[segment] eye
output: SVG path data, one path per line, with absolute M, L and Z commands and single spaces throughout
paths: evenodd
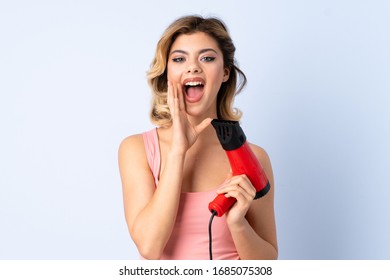
M 184 61 L 184 57 L 175 57 L 171 59 L 173 60 L 171 61 L 176 62 L 183 62 Z
M 209 56 L 204 56 L 206 57 L 202 57 L 201 60 L 202 61 L 207 62 L 211 62 L 215 60 L 215 57 Z

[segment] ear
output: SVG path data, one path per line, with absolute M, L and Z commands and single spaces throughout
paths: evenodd
M 230 69 L 231 68 L 228 67 L 224 68 L 223 82 L 225 82 L 229 79 L 230 73 Z

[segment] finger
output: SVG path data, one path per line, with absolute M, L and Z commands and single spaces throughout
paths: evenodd
M 231 184 L 227 185 L 216 190 L 218 191 L 215 191 L 219 194 L 223 193 L 228 194 L 226 193 L 239 192 L 244 192 L 244 190 L 239 185 L 235 184 Z
M 179 101 L 179 108 L 180 110 L 184 110 L 185 109 L 185 105 L 183 92 L 182 88 L 180 84 L 177 84 L 176 88 L 177 90 L 177 94 Z
M 172 116 L 177 117 L 179 113 L 178 98 L 177 88 L 171 83 L 171 97 L 169 97 L 173 100 L 171 100 L 172 112 Z
M 252 195 L 246 191 L 245 190 L 245 189 L 240 186 L 236 186 L 238 187 L 234 188 L 230 191 L 225 194 L 225 197 L 233 197 L 239 201 L 246 202 L 244 201 L 251 202 L 253 199 L 254 195 Z
M 246 175 L 238 175 L 240 176 L 235 176 L 230 179 L 230 181 L 228 181 L 228 184 L 234 186 L 240 186 L 240 187 L 246 194 L 247 195 L 253 199 L 254 198 L 256 194 L 256 190 Z
M 252 196 L 244 190 L 241 186 L 237 185 L 229 188 L 229 190 L 225 193 L 225 197 L 233 197 L 237 199 L 237 201 L 242 201 L 242 202 L 246 201 L 249 202 L 253 200 L 253 196 Z
M 255 198 L 256 194 L 256 190 L 253 186 L 252 184 L 240 184 L 241 187 L 243 191 L 243 194 L 247 197 L 252 200 Z
M 227 174 L 227 179 L 231 180 L 233 176 L 233 173 L 231 167 L 229 171 Z
M 170 91 L 171 85 L 170 81 L 167 81 L 167 95 L 166 99 L 167 97 L 167 103 L 169 107 L 170 97 Z
M 254 188 L 251 182 L 247 176 L 248 175 L 242 174 L 240 175 L 236 175 L 231 178 L 231 182 L 235 184 L 238 184 L 246 188 L 246 187 L 250 188 Z
M 172 117 L 174 112 L 173 100 L 174 102 L 173 93 L 172 83 L 169 80 L 168 82 L 168 86 L 167 97 L 167 101 L 168 107 L 171 112 Z

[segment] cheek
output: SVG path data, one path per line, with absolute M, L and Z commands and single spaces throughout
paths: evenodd
M 167 77 L 169 81 L 180 81 L 180 73 L 181 73 L 180 69 L 177 68 L 179 67 L 170 67 L 170 66 L 168 63 L 167 70 Z
M 214 71 L 211 77 L 212 80 L 214 85 L 219 87 L 222 83 L 224 79 L 224 72 L 218 69 L 217 71 Z
M 215 65 L 214 66 L 212 70 L 213 76 L 213 77 L 215 81 L 220 81 L 222 82 L 224 78 L 225 74 L 225 68 L 224 70 L 223 64 L 217 64 Z

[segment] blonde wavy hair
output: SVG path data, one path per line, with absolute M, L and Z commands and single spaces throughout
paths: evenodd
M 170 111 L 167 104 L 167 62 L 169 53 L 172 45 L 178 36 L 184 34 L 188 35 L 197 32 L 202 32 L 210 36 L 215 39 L 223 55 L 224 63 L 224 68 L 228 68 L 230 71 L 229 79 L 222 84 L 217 96 L 217 115 L 218 119 L 233 120 L 240 120 L 243 112 L 233 107 L 234 97 L 245 87 L 247 80 L 245 74 L 237 67 L 234 55 L 235 53 L 235 47 L 226 27 L 226 26 L 220 19 L 212 17 L 210 18 L 204 18 L 200 16 L 193 15 L 179 18 L 176 20 L 167 28 L 158 42 L 154 58 L 147 74 L 148 82 L 152 90 L 152 98 L 150 116 L 151 120 L 155 125 L 162 126 L 170 126 L 172 121 Z

